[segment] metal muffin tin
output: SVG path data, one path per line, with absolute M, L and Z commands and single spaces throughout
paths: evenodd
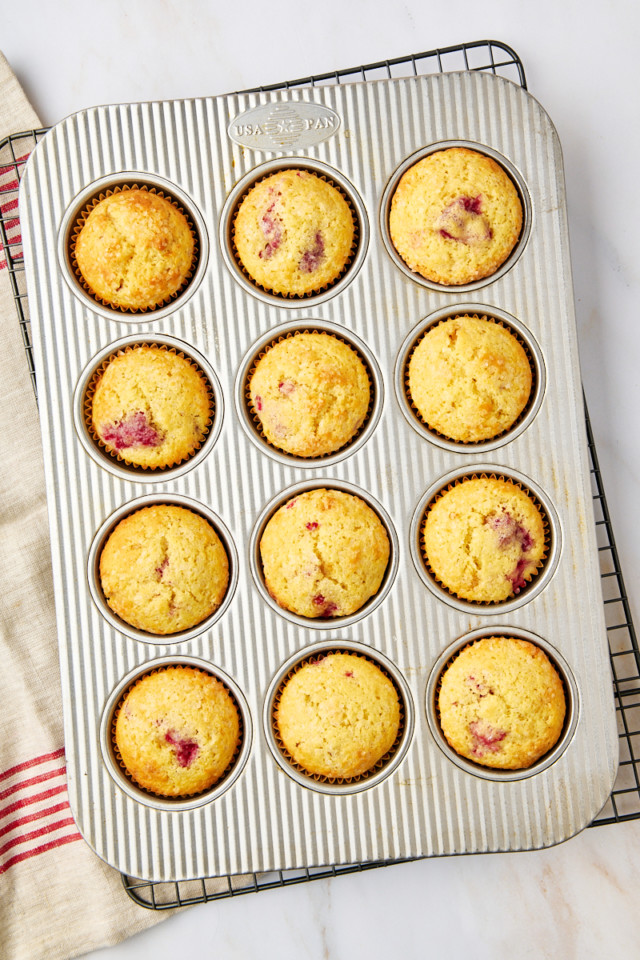
M 590 486 L 578 360 L 561 151 L 554 128 L 540 105 L 520 87 L 491 74 L 467 72 L 191 100 L 92 108 L 54 126 L 35 149 L 22 179 L 20 209 L 36 360 L 51 529 L 70 803 L 81 832 L 101 857 L 131 877 L 166 880 L 445 854 L 541 848 L 567 839 L 592 821 L 610 794 L 617 768 L 618 746 Z M 310 650 L 354 646 L 389 664 L 410 717 L 397 764 L 351 791 L 314 787 L 276 761 L 265 718 L 273 685 L 284 669 Z M 390 187 L 409 157 L 454 142 L 469 144 L 498 158 L 514 176 L 524 201 L 525 223 L 521 242 L 505 269 L 480 283 L 457 288 L 430 286 L 398 265 L 385 236 Z M 568 726 L 553 755 L 520 776 L 495 776 L 447 755 L 431 705 L 435 666 L 477 630 L 537 637 L 561 668 L 570 703 Z M 235 549 L 236 588 L 216 620 L 179 638 L 138 637 L 103 611 L 93 578 L 98 541 L 112 520 L 148 500 L 186 503 L 212 515 Z M 139 671 L 187 658 L 228 679 L 245 714 L 241 767 L 209 797 L 170 802 L 140 796 L 115 769 L 105 732 L 119 692 Z M 212 370 L 216 399 L 215 441 L 197 461 L 165 476 L 109 468 L 76 429 L 79 384 L 122 337 L 176 341 Z M 522 425 L 490 448 L 438 443 L 412 424 L 397 372 L 411 335 L 472 301 L 475 311 L 518 324 L 536 355 L 539 395 Z M 393 552 L 384 593 L 352 619 L 308 623 L 269 604 L 261 586 L 256 533 L 269 510 L 295 489 L 332 486 L 362 491 L 389 524 Z M 416 552 L 416 516 L 429 490 L 476 470 L 518 477 L 550 509 L 554 544 L 543 576 L 513 602 L 480 609 L 430 590 Z M 242 373 L 256 346 L 292 329 L 337 329 L 371 356 L 376 398 L 371 429 L 338 456 L 307 464 L 266 449 L 242 412 Z M 136 181 L 159 185 L 186 206 L 200 234 L 200 260 L 192 281 L 170 306 L 140 315 L 122 314 L 92 303 L 68 272 L 67 242 L 70 220 L 87 197 L 109 184 Z M 302 300 L 284 300 L 251 288 L 231 260 L 228 214 L 240 190 L 267 170 L 298 164 L 332 176 L 350 194 L 360 221 L 360 243 L 352 265 L 337 286 Z

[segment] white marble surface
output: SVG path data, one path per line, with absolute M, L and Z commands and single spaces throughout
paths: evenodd
M 634 0 L 542 0 L 526 5 L 507 0 L 450 0 L 438 5 L 410 0 L 327 0 L 321 5 L 246 0 L 242 3 L 95 0 L 91 3 L 4 0 L 0 46 L 47 126 L 79 109 L 99 103 L 211 95 L 476 39 L 495 38 L 511 45 L 524 61 L 530 92 L 540 100 L 557 127 L 564 148 L 577 311 L 584 379 L 608 499 L 635 622 L 640 624 L 640 445 L 636 444 L 640 388 L 639 338 L 640 244 L 637 168 L 640 142 L 636 95 L 640 84 L 640 12 Z M 342 958 L 358 953 L 372 957 L 574 958 L 640 957 L 640 821 L 591 829 L 553 850 L 426 861 L 229 900 L 182 911 L 156 927 L 116 947 L 92 955 L 109 960 L 186 957 Z

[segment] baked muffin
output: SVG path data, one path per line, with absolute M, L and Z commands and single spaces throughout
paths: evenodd
M 261 537 L 260 548 L 265 584 L 271 596 L 281 607 L 303 617 L 314 618 L 344 617 L 355 612 L 380 588 L 388 562 L 390 550 L 386 529 L 374 511 L 359 497 L 338 490 L 321 488 L 298 494 L 277 510 L 268 522 Z
M 517 594 L 536 576 L 546 555 L 545 521 L 538 507 L 525 490 L 512 481 L 491 477 L 476 477 L 465 479 L 451 487 L 434 501 L 427 513 L 423 528 L 423 544 L 427 564 L 437 579 L 452 593 L 463 600 L 484 603 L 505 601 Z
M 409 268 L 432 282 L 447 285 L 466 284 L 492 275 L 507 259 L 519 239 L 523 220 L 522 207 L 518 191 L 504 169 L 489 156 L 464 147 L 452 147 L 428 155 L 411 166 L 402 176 L 393 195 L 389 219 L 390 237 L 397 251 Z
M 229 563 L 223 544 L 210 523 L 197 513 L 179 506 L 170 504 L 157 504 L 137 510 L 120 521 L 109 536 L 101 552 L 99 564 L 100 583 L 107 604 L 123 621 L 140 630 L 159 635 L 172 634 L 191 628 L 212 614 L 224 599 L 229 579 Z
M 507 431 L 518 418 L 526 406 L 531 393 L 532 381 L 531 365 L 523 346 L 506 327 L 485 317 L 462 315 L 449 318 L 428 330 L 411 355 L 408 366 L 408 389 L 411 400 L 427 426 L 451 440 L 472 443 L 491 439 Z
M 354 221 L 350 206 L 338 189 L 321 177 L 304 169 L 284 169 L 265 178 L 254 185 L 240 203 L 233 225 L 233 238 L 239 263 L 254 282 L 268 291 L 287 296 L 302 296 L 320 291 L 339 277 L 349 261 L 354 244 L 355 232 Z
M 132 464 L 148 468 L 164 468 L 180 463 L 198 449 L 208 431 L 212 415 L 212 399 L 208 384 L 199 368 L 184 356 L 155 345 L 141 345 L 129 348 L 110 358 L 89 387 L 87 402 L 87 419 L 91 432 L 109 452 Z
M 221 778 L 231 763 L 238 749 L 240 740 L 240 721 L 235 701 L 222 683 L 211 674 L 188 666 L 177 666 L 155 671 L 144 676 L 130 689 L 119 706 L 114 731 L 115 746 L 125 768 L 133 780 L 142 788 L 160 796 L 175 797 L 194 795 L 210 788 Z
M 528 641 L 512 637 L 487 637 L 465 647 L 444 671 L 438 693 L 438 710 L 442 732 L 450 745 L 459 755 L 487 767 L 506 769 L 521 769 L 529 767 L 554 747 L 562 732 L 566 708 L 562 681 L 544 651 Z
M 73 255 L 83 279 L 93 295 L 114 308 L 133 311 L 150 309 L 163 304 L 179 291 L 189 277 L 193 268 L 195 245 L 193 233 L 185 216 L 170 200 L 146 189 L 135 187 L 107 195 L 92 208 L 76 236 Z
M 339 450 L 356 434 L 366 417 L 370 398 L 370 384 L 366 367 L 356 352 L 344 342 L 329 334 L 320 332 L 303 332 L 282 340 L 267 349 L 257 362 L 249 381 L 249 392 L 252 408 L 259 421 L 265 437 L 275 447 L 302 457 L 318 457 Z
M 281 742 L 296 764 L 309 774 L 330 779 L 348 779 L 358 777 L 370 771 L 392 748 L 400 729 L 401 715 L 397 691 L 393 683 L 376 664 L 359 655 L 351 653 L 330 653 L 322 658 L 304 663 L 285 683 L 275 709 L 275 726 Z

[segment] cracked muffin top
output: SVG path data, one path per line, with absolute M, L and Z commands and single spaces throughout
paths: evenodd
M 464 648 L 444 671 L 438 694 L 438 707 L 441 729 L 450 746 L 460 755 L 484 766 L 503 769 L 527 769 L 555 745 L 561 735 L 566 709 L 563 684 L 555 668 L 543 650 L 529 641 L 512 637 L 488 637 L 475 642 Z
M 301 665 L 286 682 L 279 697 L 275 712 L 276 728 L 282 743 L 295 762 L 309 774 L 332 779 L 359 777 L 371 770 L 392 748 L 399 730 L 401 719 L 399 698 L 394 684 L 378 666 L 368 659 L 353 653 L 330 653 Z
M 392 199 L 389 221 L 391 239 L 398 253 L 410 269 L 433 282 L 446 285 L 461 285 L 482 279 L 493 274 L 509 256 L 519 238 L 523 221 L 522 206 L 517 189 L 502 167 L 489 156 L 465 147 L 453 147 L 432 153 L 418 161 L 402 175 Z
M 286 296 L 305 296 L 320 291 L 339 277 L 348 263 L 354 243 L 355 233 L 354 221 L 350 206 L 338 189 L 321 177 L 304 169 L 285 169 L 265 178 L 254 185 L 240 203 L 233 225 L 233 238 L 239 262 L 253 280 L 267 291 Z
M 249 383 L 251 403 L 266 438 L 272 445 L 292 454 L 304 457 L 322 456 L 340 449 L 353 437 L 365 420 L 370 400 L 370 385 L 366 367 L 357 354 L 349 345 L 329 334 L 313 332 L 296 334 L 270 346 L 257 362 Z
M 194 261 L 195 242 L 191 229 L 184 215 L 169 199 L 137 187 L 110 194 L 98 202 L 87 216 L 75 240 L 74 256 L 81 275 L 93 295 L 105 303 L 118 309 L 145 310 L 162 305 L 178 292 L 190 275 Z
M 128 692 L 119 707 L 115 725 L 115 743 L 124 767 L 138 785 L 158 795 L 170 797 L 189 796 L 210 788 L 222 777 L 236 753 L 240 736 L 240 723 L 236 703 L 226 688 L 218 679 L 204 671 L 186 666 L 175 666 L 153 672 L 142 677 Z
M 461 442 L 478 442 L 498 436 L 510 428 L 522 413 L 530 397 L 532 382 L 531 366 L 525 350 L 513 334 L 502 325 L 485 317 L 459 315 L 448 319 L 429 329 L 413 351 L 408 366 L 408 387 L 410 398 L 427 425 L 449 439 Z
M 480 603 L 503 602 L 518 594 L 540 570 L 547 551 L 545 539 L 545 525 L 542 514 L 527 492 L 514 482 L 494 477 L 476 477 L 465 479 L 448 489 L 434 501 L 427 513 L 423 527 L 424 551 L 427 564 L 439 582 L 460 599 Z
M 206 380 L 194 363 L 185 357 L 159 346 L 140 344 L 111 357 L 90 386 L 89 415 L 91 430 L 109 452 L 132 464 L 153 469 L 172 466 L 189 457 L 201 444 L 211 423 L 212 402 Z
M 159 504 L 140 509 L 121 520 L 109 536 L 101 552 L 99 564 L 100 583 L 107 604 L 123 621 L 140 630 L 159 635 L 172 634 L 189 629 L 202 621 L 216 610 L 225 596 L 229 579 L 229 563 L 223 544 L 212 526 L 204 517 L 180 506 L 169 504 Z
M 389 539 L 385 528 L 375 512 L 357 496 L 337 490 L 321 488 L 304 492 L 294 497 L 277 510 L 266 525 L 260 541 L 260 551 L 266 588 L 280 606 L 300 616 L 311 618 L 330 618 L 347 616 L 360 609 L 369 598 L 376 594 L 382 582 L 390 555 Z

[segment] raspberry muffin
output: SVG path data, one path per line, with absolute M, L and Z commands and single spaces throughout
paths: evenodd
M 409 359 L 407 384 L 409 396 L 426 425 L 449 439 L 468 444 L 492 439 L 507 431 L 518 419 L 528 403 L 533 383 L 531 367 L 526 351 L 516 337 L 503 325 L 485 317 L 463 315 L 450 318 L 429 329 L 419 342 Z
M 93 435 L 109 452 L 130 464 L 153 469 L 170 467 L 186 459 L 199 448 L 210 427 L 212 415 L 212 397 L 208 383 L 199 368 L 184 356 L 156 345 L 140 345 L 125 350 L 110 358 L 89 386 L 86 411 L 88 424 Z
M 392 748 L 399 732 L 401 721 L 400 703 L 395 686 L 377 665 L 363 657 L 352 653 L 331 653 L 323 657 L 306 662 L 289 677 L 280 693 L 275 712 L 275 728 L 283 746 L 297 765 L 307 773 L 316 777 L 332 779 L 350 779 L 362 776 L 372 770 Z
M 134 311 L 152 309 L 168 301 L 183 287 L 190 276 L 194 265 L 195 243 L 193 232 L 185 216 L 170 199 L 142 188 L 134 187 L 109 194 L 94 205 L 82 223 L 72 246 L 72 253 L 82 278 L 91 293 L 106 304 L 117 309 Z
M 525 490 L 513 481 L 491 477 L 473 477 L 465 479 L 446 490 L 429 507 L 423 527 L 423 547 L 427 565 L 439 582 L 457 597 L 473 602 L 494 603 L 506 601 L 519 593 L 539 572 L 547 552 L 545 521 L 540 509 Z
M 445 285 L 462 285 L 491 276 L 507 259 L 519 239 L 523 220 L 522 206 L 517 189 L 502 167 L 487 155 L 464 147 L 452 147 L 428 155 L 414 164 L 402 175 L 392 198 L 389 225 L 391 239 L 398 253 L 410 269 L 432 282 Z
M 527 769 L 555 746 L 562 732 L 566 708 L 563 684 L 556 670 L 545 653 L 539 647 L 523 639 L 502 636 L 484 638 L 464 648 L 444 671 L 437 697 L 437 706 L 442 731 L 448 743 L 459 755 L 484 766 L 503 769 Z
M 210 673 L 187 666 L 176 666 L 155 671 L 144 676 L 128 691 L 118 709 L 114 732 L 115 747 L 120 760 L 133 781 L 144 789 L 161 796 L 177 798 L 197 794 L 212 787 L 225 774 L 238 750 L 241 733 L 239 714 L 235 701 L 225 686 Z
M 355 242 L 355 225 L 350 205 L 339 190 L 325 179 L 305 169 L 283 169 L 256 183 L 240 203 L 233 225 L 233 240 L 238 261 L 251 279 L 267 291 L 286 296 L 305 296 L 322 290 L 339 278 L 349 262 Z
M 249 380 L 249 392 L 251 404 L 265 437 L 273 446 L 300 457 L 317 457 L 332 453 L 347 444 L 358 431 L 366 418 L 370 399 L 370 383 L 366 367 L 356 352 L 344 342 L 329 334 L 320 332 L 301 332 L 274 344 L 259 358 Z
M 280 606 L 302 617 L 315 618 L 330 618 L 347 616 L 359 610 L 380 588 L 389 561 L 390 549 L 387 531 L 375 512 L 357 496 L 337 490 L 320 488 L 299 494 L 278 509 L 268 522 L 261 537 L 260 548 L 265 584 L 269 593 Z
M 209 522 L 193 511 L 171 504 L 160 504 L 140 509 L 121 520 L 109 536 L 101 552 L 99 564 L 100 583 L 107 604 L 123 621 L 140 630 L 159 635 L 167 635 L 190 629 L 215 612 L 225 596 L 229 579 L 229 561 L 222 542 Z

